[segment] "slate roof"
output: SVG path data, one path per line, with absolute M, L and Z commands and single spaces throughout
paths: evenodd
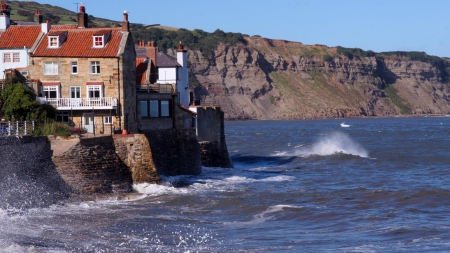
M 156 56 L 156 63 L 157 67 L 181 67 L 181 66 L 177 61 L 177 59 L 166 54 L 161 52 L 158 52 Z
M 58 48 L 48 48 L 48 35 L 45 35 L 35 50 L 33 54 L 36 57 L 88 57 L 92 58 L 97 57 L 105 58 L 112 57 L 117 57 L 120 49 L 120 45 L 124 34 L 121 27 L 115 28 L 77 28 L 74 26 L 66 26 L 66 29 L 59 27 L 51 26 L 50 31 L 50 35 L 55 30 L 61 31 L 65 29 L 68 33 L 65 42 Z M 110 38 L 104 48 L 93 48 L 93 36 L 99 34 L 104 34 L 106 31 L 111 33 Z
M 41 26 L 10 26 L 5 32 L 1 33 L 0 38 L 0 49 L 14 49 L 26 47 L 27 48 L 31 48 L 41 32 Z

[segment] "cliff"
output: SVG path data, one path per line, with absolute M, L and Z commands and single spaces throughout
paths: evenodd
M 261 38 L 245 37 L 247 43 L 239 43 L 234 46 L 223 44 L 217 46 L 212 56 L 205 56 L 198 50 L 189 50 L 188 57 L 191 74 L 197 79 L 199 84 L 194 89 L 195 98 L 200 99 L 203 104 L 218 104 L 225 113 L 225 119 L 301 119 L 349 117 L 440 114 L 450 114 L 448 71 L 447 73 L 448 60 L 424 55 L 422 59 L 413 60 L 405 54 L 382 54 L 378 53 L 364 54 L 341 53 L 338 48 L 332 48 L 321 45 L 305 45 L 301 43 Z

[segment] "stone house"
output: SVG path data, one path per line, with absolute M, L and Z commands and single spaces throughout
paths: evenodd
M 0 6 L 0 76 L 0 83 L 4 82 L 6 71 L 13 70 L 18 70 L 24 77 L 28 77 L 28 70 L 27 68 L 29 64 L 28 50 L 33 46 L 36 41 L 40 39 L 43 35 L 39 21 L 41 20 L 41 15 L 39 11 L 36 12 L 37 22 L 21 22 L 17 24 L 13 24 L 10 19 L 10 10 L 8 5 L 3 2 Z
M 85 6 L 81 4 L 77 25 L 51 25 L 47 23 L 42 24 L 43 38 L 31 48 L 29 53 L 30 59 L 29 74 L 30 84 L 39 96 L 41 101 L 51 104 L 57 108 L 58 112 L 57 120 L 81 128 L 90 133 L 101 133 L 108 134 L 126 129 L 130 132 L 137 132 L 136 89 L 136 70 L 135 66 L 136 54 L 132 37 L 129 30 L 128 13 L 124 11 L 122 27 L 106 28 L 88 28 L 88 16 L 85 10 Z

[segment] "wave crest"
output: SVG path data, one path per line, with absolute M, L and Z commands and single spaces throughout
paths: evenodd
M 300 151 L 301 154 L 307 156 L 313 155 L 326 156 L 332 155 L 340 153 L 345 154 L 359 156 L 365 158 L 369 158 L 367 150 L 360 145 L 356 142 L 351 139 L 347 134 L 340 132 L 334 132 L 325 136 L 320 139 L 310 147 L 306 147 Z

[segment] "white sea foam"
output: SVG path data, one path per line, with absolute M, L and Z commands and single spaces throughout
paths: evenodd
M 339 153 L 353 155 L 368 158 L 368 151 L 356 142 L 351 139 L 348 135 L 342 132 L 333 132 L 321 137 L 318 141 L 311 146 L 310 147 L 306 147 L 298 151 L 298 155 L 308 156 L 312 155 L 327 156 L 337 154 Z
M 299 209 L 303 208 L 302 206 L 284 205 L 276 205 L 274 206 L 270 206 L 264 211 L 258 214 L 254 215 L 252 219 L 250 221 L 238 222 L 240 221 L 229 222 L 225 222 L 224 225 L 234 226 L 238 226 L 257 225 L 263 223 L 267 221 L 275 218 L 276 217 L 272 215 L 268 215 L 270 214 L 283 211 L 288 208 L 293 209 Z

